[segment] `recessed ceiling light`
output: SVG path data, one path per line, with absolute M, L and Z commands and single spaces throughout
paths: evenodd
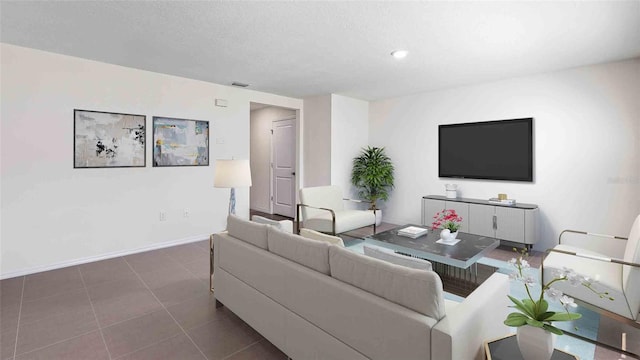
M 402 59 L 406 57 L 408 53 L 408 51 L 406 50 L 396 50 L 390 53 L 394 58 L 398 59 Z

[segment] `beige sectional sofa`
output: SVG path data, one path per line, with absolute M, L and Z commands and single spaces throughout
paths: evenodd
M 407 268 L 355 253 L 342 247 L 284 232 L 267 225 L 242 220 L 232 215 L 228 220 L 227 231 L 214 235 L 214 295 L 216 300 L 236 314 L 292 359 L 426 359 L 443 360 L 484 359 L 483 341 L 507 334 L 510 330 L 502 323 L 508 312 L 508 276 L 495 273 L 460 304 L 444 299 L 441 280 L 434 272 Z

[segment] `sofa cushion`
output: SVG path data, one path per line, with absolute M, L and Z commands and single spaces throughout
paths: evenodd
M 371 257 L 389 262 L 394 264 L 404 266 L 415 269 L 428 271 L 432 271 L 432 265 L 429 261 L 418 258 L 413 257 L 406 255 L 397 254 L 392 250 L 373 246 L 363 245 L 364 254 Z
M 361 289 L 423 314 L 439 320 L 445 316 L 445 310 L 442 281 L 435 272 L 412 269 L 365 256 L 337 246 L 331 246 L 329 250 L 329 257 L 331 276 Z
M 306 238 L 315 240 L 328 242 L 329 244 L 336 245 L 344 247 L 344 241 L 339 237 L 330 235 L 318 232 L 314 230 L 304 228 L 300 230 L 300 235 Z
M 375 216 L 373 211 L 363 210 L 341 210 L 335 211 L 336 217 L 336 234 L 343 233 L 343 232 L 372 225 L 375 223 Z M 330 232 L 333 230 L 332 223 L 332 217 L 330 212 L 325 211 L 312 217 L 305 218 L 304 223 L 305 227 L 324 232 Z
M 227 219 L 227 228 L 229 235 L 246 242 L 264 249 L 268 249 L 267 232 L 268 225 L 257 223 L 242 219 L 234 215 L 229 215 Z
M 307 267 L 327 275 L 330 275 L 329 264 L 329 248 L 331 245 L 327 242 L 309 239 L 298 235 L 286 233 L 270 226 L 267 231 L 268 235 L 268 247 L 269 251 L 299 264 Z

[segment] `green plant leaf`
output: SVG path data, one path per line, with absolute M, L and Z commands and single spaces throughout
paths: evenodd
M 516 327 L 521 326 L 526 324 L 528 319 L 524 314 L 515 312 L 514 313 L 510 313 L 507 317 L 504 322 L 505 325 L 510 326 Z
M 555 312 L 547 311 L 549 312 L 546 312 L 539 317 L 538 316 L 538 320 L 542 321 L 547 320 L 547 319 L 555 314 Z
M 536 318 L 539 319 L 547 312 L 549 306 L 548 302 L 544 299 L 541 299 L 538 303 L 537 314 Z
M 548 324 L 544 324 L 542 328 L 554 334 L 559 335 L 563 335 L 563 331 L 558 328 L 557 328 L 552 325 Z
M 532 308 L 528 308 L 523 302 L 529 299 L 524 299 L 522 302 L 509 295 L 507 295 L 512 302 L 516 305 L 515 307 L 522 312 L 532 318 L 536 318 Z
M 534 319 L 527 319 L 526 321 L 527 325 L 534 326 L 534 327 L 543 328 L 543 323 Z
M 582 315 L 578 313 L 556 313 L 544 320 L 549 321 L 567 321 L 574 320 L 578 319 L 582 317 Z

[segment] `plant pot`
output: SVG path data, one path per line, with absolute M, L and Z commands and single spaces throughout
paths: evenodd
M 458 231 L 452 233 L 449 229 L 443 229 L 440 234 L 440 238 L 445 241 L 451 242 L 451 241 L 455 240 L 458 234 Z
M 380 226 L 380 225 L 382 221 L 382 210 L 380 209 L 376 209 L 375 214 L 376 218 L 375 222 L 376 226 Z
M 525 325 L 517 328 L 517 343 L 524 360 L 550 360 L 553 353 L 555 341 L 555 336 L 551 333 L 541 328 Z

